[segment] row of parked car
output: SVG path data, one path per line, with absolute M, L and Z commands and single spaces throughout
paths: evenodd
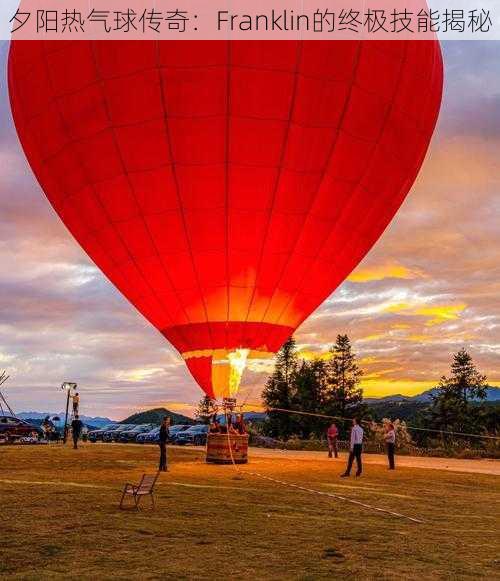
M 111 424 L 100 429 L 89 432 L 88 439 L 92 442 L 115 442 L 144 444 L 149 443 L 158 443 L 160 427 L 153 424 Z M 207 440 L 208 426 L 200 424 L 194 425 L 174 425 L 169 427 L 169 442 L 174 444 L 185 445 L 183 444 L 201 445 L 205 445 Z

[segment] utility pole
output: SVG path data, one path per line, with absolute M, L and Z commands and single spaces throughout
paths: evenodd
M 68 431 L 68 422 L 69 402 L 71 394 L 71 390 L 76 388 L 78 384 L 71 382 L 63 382 L 60 388 L 67 391 L 65 418 L 63 437 L 63 443 L 66 444 Z

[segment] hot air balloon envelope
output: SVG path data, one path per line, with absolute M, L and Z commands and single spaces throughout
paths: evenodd
M 29 162 L 53 207 L 92 260 L 134 305 L 181 353 L 195 379 L 211 398 L 235 395 L 246 360 L 274 353 L 312 311 L 323 302 L 363 258 L 387 226 L 405 198 L 423 162 L 439 111 L 443 76 L 439 43 L 432 41 L 141 41 L 12 42 L 9 65 L 9 88 L 16 127 Z

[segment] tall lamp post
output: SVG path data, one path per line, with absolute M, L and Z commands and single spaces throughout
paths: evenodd
M 65 444 L 67 440 L 68 426 L 68 422 L 69 402 L 71 394 L 71 390 L 77 388 L 77 383 L 69 382 L 63 382 L 60 389 L 68 391 L 67 392 L 65 419 L 63 437 L 63 443 Z

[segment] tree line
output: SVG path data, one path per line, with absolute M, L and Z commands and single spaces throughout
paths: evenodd
M 283 346 L 277 355 L 274 370 L 266 382 L 262 397 L 268 416 L 264 429 L 268 435 L 285 440 L 293 436 L 302 438 L 323 437 L 330 420 L 318 417 L 273 411 L 281 409 L 348 418 L 357 417 L 368 421 L 372 419 L 370 408 L 363 401 L 363 390 L 359 387 L 363 372 L 358 365 L 348 335 L 338 335 L 335 344 L 331 347 L 329 358 L 309 361 L 303 360 L 298 355 L 295 341 L 292 337 Z M 500 423 L 500 405 L 486 405 L 487 387 L 487 378 L 477 370 L 471 356 L 464 348 L 453 356 L 449 375 L 441 377 L 429 404 L 419 411 L 411 423 L 414 426 L 436 431 L 413 431 L 411 435 L 416 445 L 445 445 L 455 438 L 445 432 L 458 432 L 471 434 L 498 435 Z M 341 439 L 347 437 L 350 420 L 336 422 L 340 430 Z M 485 443 L 479 439 L 468 438 L 469 442 L 478 447 Z
M 365 422 L 370 433 L 370 420 L 376 417 L 375 406 L 372 410 L 363 400 L 363 391 L 360 385 L 363 372 L 358 363 L 348 335 L 338 335 L 326 358 L 305 360 L 300 357 L 293 337 L 286 342 L 277 354 L 273 371 L 266 381 L 261 397 L 268 416 L 261 429 L 268 435 L 285 441 L 294 436 L 303 439 L 324 438 L 326 429 L 332 420 L 308 414 L 317 414 L 347 419 L 335 420 L 340 432 L 340 439 L 347 439 L 351 424 L 350 418 L 357 417 Z M 478 371 L 471 356 L 464 348 L 453 355 L 449 374 L 440 378 L 427 405 L 407 403 L 418 410 L 407 418 L 411 426 L 424 429 L 411 431 L 411 438 L 414 444 L 420 446 L 444 446 L 467 444 L 476 448 L 487 447 L 488 440 L 461 436 L 457 438 L 447 432 L 498 436 L 500 432 L 500 405 L 488 405 L 486 401 L 488 385 L 486 376 Z M 213 400 L 205 396 L 200 402 L 196 414 L 198 421 L 208 423 L 216 411 Z M 397 406 L 393 406 L 394 416 L 387 419 L 397 420 Z M 277 410 L 286 410 L 306 413 L 302 415 Z M 492 448 L 498 447 L 498 442 L 489 440 Z M 371 430 L 376 432 L 377 426 L 373 425 Z
M 348 335 L 338 335 L 336 342 L 330 350 L 329 360 L 315 359 L 308 361 L 300 359 L 297 352 L 296 343 L 293 337 L 286 342 L 278 353 L 273 373 L 268 379 L 263 390 L 262 397 L 269 419 L 265 426 L 266 432 L 271 436 L 286 439 L 295 436 L 306 438 L 323 435 L 329 420 L 311 416 L 280 412 L 272 410 L 280 409 L 351 418 L 355 416 L 364 418 L 367 414 L 367 407 L 363 402 L 363 394 L 360 384 L 362 371 L 358 365 Z M 348 422 L 340 422 L 341 433 L 347 430 Z

